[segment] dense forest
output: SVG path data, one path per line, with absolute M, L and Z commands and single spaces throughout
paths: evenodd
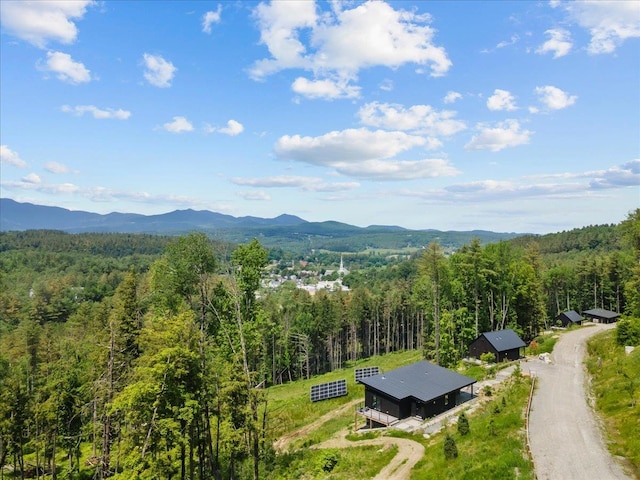
M 422 350 L 424 357 L 444 366 L 455 367 L 478 332 L 512 327 L 527 341 L 554 324 L 558 312 L 602 307 L 640 318 L 640 208 L 619 224 L 595 226 L 543 236 L 529 236 L 484 245 L 477 238 L 450 255 L 435 241 L 413 256 L 386 264 L 378 257 L 364 254 L 343 281 L 351 291 L 308 293 L 290 282 L 270 291 L 261 282 L 275 258 L 258 240 L 235 246 L 213 241 L 201 232 L 175 238 L 132 234 L 68 234 L 50 231 L 0 233 L 0 472 L 14 477 L 148 479 L 267 478 L 277 461 L 271 431 L 267 387 L 344 367 L 358 359 L 399 350 Z

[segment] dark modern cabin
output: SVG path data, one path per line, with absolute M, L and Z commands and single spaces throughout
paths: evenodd
M 575 325 L 582 325 L 583 317 L 574 310 L 564 312 L 560 313 L 556 318 L 560 323 L 562 327 L 569 327 Z
M 596 308 L 582 312 L 584 316 L 590 319 L 595 323 L 603 323 L 607 324 L 616 322 L 620 318 L 621 314 L 611 311 L 600 308 Z
M 361 415 L 376 424 L 383 425 L 389 425 L 400 419 L 411 417 L 429 418 L 452 408 L 461 402 L 460 390 L 474 384 L 475 380 L 426 361 L 416 363 L 381 374 L 371 376 L 359 380 L 365 387 L 365 407 L 359 411 Z
M 526 346 L 523 340 L 511 329 L 505 329 L 496 331 L 482 333 L 469 346 L 469 357 L 479 358 L 483 353 L 494 353 L 497 362 L 501 362 L 507 360 L 517 360 L 520 356 L 520 349 Z

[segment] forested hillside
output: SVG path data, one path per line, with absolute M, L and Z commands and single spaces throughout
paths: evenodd
M 103 234 L 73 235 L 48 231 L 0 233 L 0 467 L 8 472 L 57 472 L 58 478 L 267 478 L 279 460 L 271 446 L 274 439 L 267 387 L 343 367 L 361 358 L 402 350 L 420 350 L 423 356 L 445 366 L 455 367 L 478 332 L 511 327 L 528 341 L 553 324 L 559 310 L 601 307 L 640 317 L 640 208 L 619 225 L 591 227 L 552 235 L 484 244 L 475 239 L 449 256 L 437 242 L 410 258 L 385 265 L 379 261 L 365 262 L 342 279 L 351 291 L 308 293 L 289 281 L 273 291 L 265 288 L 261 281 L 271 256 L 257 240 L 234 247 L 212 241 L 200 232 L 173 238 L 137 235 Z

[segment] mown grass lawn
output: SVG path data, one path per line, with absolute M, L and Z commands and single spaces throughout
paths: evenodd
M 609 331 L 595 336 L 587 342 L 587 368 L 591 376 L 591 384 L 595 401 L 595 407 L 603 420 L 607 436 L 609 448 L 612 454 L 626 458 L 629 466 L 637 478 L 640 478 L 640 349 L 638 346 L 630 355 L 625 354 L 624 347 L 617 345 L 615 338 L 615 331 Z

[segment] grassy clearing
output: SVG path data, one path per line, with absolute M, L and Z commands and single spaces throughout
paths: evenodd
M 469 417 L 470 433 L 464 436 L 460 435 L 454 425 L 429 439 L 416 435 L 407 437 L 424 442 L 426 449 L 425 456 L 412 471 L 411 479 L 438 478 L 474 480 L 480 478 L 503 479 L 534 479 L 533 465 L 527 454 L 524 430 L 524 410 L 528 397 L 530 386 L 530 380 L 525 378 L 518 381 L 514 381 L 497 393 L 494 399 L 487 403 L 476 413 Z M 444 453 L 444 441 L 448 432 L 454 438 L 458 451 L 458 458 L 446 460 Z M 394 436 L 408 436 L 400 432 Z
M 275 386 L 268 389 L 268 397 L 272 438 L 277 438 L 301 427 L 353 400 L 360 399 L 364 400 L 364 386 L 355 383 L 354 376 L 354 368 L 358 368 L 370 366 L 379 366 L 382 370 L 386 371 L 418 361 L 422 359 L 421 351 L 408 351 L 373 357 L 358 362 L 354 365 L 306 380 L 301 380 L 282 385 Z M 338 380 L 346 377 L 348 396 L 312 403 L 310 399 L 310 389 L 312 385 Z M 351 419 L 353 422 L 353 411 L 351 410 Z
M 384 466 L 388 464 L 397 453 L 397 447 L 363 446 L 359 447 L 355 446 L 344 449 L 330 449 L 314 450 L 306 449 L 284 454 L 279 457 L 278 466 L 270 475 L 270 479 L 285 480 L 318 480 L 322 479 L 345 480 L 373 478 Z
M 624 347 L 617 345 L 615 338 L 615 331 L 609 331 L 595 336 L 587 342 L 587 368 L 591 376 L 591 381 L 596 409 L 604 422 L 610 451 L 615 455 L 627 458 L 630 467 L 637 478 L 640 478 L 640 409 L 640 346 L 629 355 L 625 354 Z
M 338 432 L 346 428 L 353 427 L 354 421 L 354 413 L 350 408 L 348 411 L 331 419 L 324 423 L 302 438 L 294 442 L 289 446 L 289 450 L 295 450 L 299 448 L 304 448 L 318 444 L 330 438 Z

